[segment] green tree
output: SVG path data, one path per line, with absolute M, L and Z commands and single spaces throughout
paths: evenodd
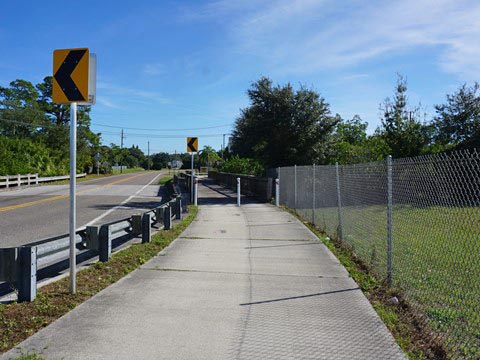
M 380 106 L 381 114 L 381 127 L 377 132 L 385 141 L 386 145 L 390 148 L 390 152 L 393 157 L 409 157 L 419 155 L 429 143 L 428 130 L 420 121 L 420 105 L 412 108 L 408 104 L 408 100 L 406 95 L 407 89 L 407 80 L 399 74 L 393 99 L 386 98 Z
M 480 147 L 480 84 L 476 82 L 471 86 L 464 84 L 453 94 L 446 94 L 446 104 L 435 105 L 436 113 L 434 121 L 436 143 L 446 148 L 467 148 Z
M 204 148 L 199 152 L 198 161 L 200 166 L 212 166 L 214 165 L 221 159 L 217 152 L 210 146 L 204 146 Z
M 235 155 L 224 161 L 220 167 L 219 171 L 230 173 L 247 175 L 262 176 L 264 172 L 264 166 L 259 162 L 253 159 L 245 158 L 241 158 Z
M 154 154 L 151 156 L 152 162 L 152 169 L 159 170 L 168 166 L 168 162 L 172 161 L 172 155 L 169 154 L 165 152 L 162 152 Z
M 290 84 L 273 86 L 271 79 L 263 77 L 253 84 L 247 92 L 250 101 L 250 106 L 241 110 L 241 114 L 236 121 L 232 137 L 232 144 L 233 152 L 239 156 L 258 160 L 268 167 L 285 166 L 299 164 L 324 163 L 327 158 L 327 149 L 325 145 L 328 137 L 334 129 L 339 120 L 338 116 L 331 116 L 328 103 L 316 92 L 302 86 L 296 92 Z
M 36 135 L 38 127 L 45 125 L 45 116 L 41 109 L 38 105 L 37 100 L 39 93 L 31 83 L 24 80 L 18 79 L 9 83 L 9 87 L 0 87 L 0 134 L 11 136 L 27 137 L 32 138 Z
M 131 168 L 140 167 L 146 165 L 146 157 L 142 150 L 137 146 L 133 145 L 128 149 L 128 153 L 126 161 L 126 165 Z
M 332 153 L 330 162 L 334 163 L 337 161 L 342 164 L 356 163 L 370 160 L 367 145 L 367 141 L 368 137 L 366 131 L 368 124 L 367 122 L 363 122 L 359 115 L 355 115 L 351 120 L 341 121 L 338 123 L 335 131 L 331 138 L 331 144 L 330 148 Z

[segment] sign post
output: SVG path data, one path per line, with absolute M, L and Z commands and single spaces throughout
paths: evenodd
M 76 236 L 75 231 L 76 233 L 76 148 L 77 126 L 77 102 L 72 102 L 70 106 L 70 212 L 69 225 L 70 247 L 69 255 L 70 257 L 70 294 L 76 294 L 76 244 L 75 240 Z
M 195 191 L 194 184 L 194 153 L 199 151 L 198 150 L 198 138 L 196 137 L 188 137 L 187 140 L 187 152 L 190 152 L 192 156 L 191 161 L 191 201 L 193 204 L 195 196 L 194 192 Z
M 97 171 L 97 176 L 99 175 L 100 163 L 100 154 L 98 152 L 94 155 L 96 156 L 94 157 L 96 161 Z
M 76 154 L 77 120 L 77 105 L 92 105 L 95 103 L 96 77 L 96 59 L 95 55 L 90 53 L 88 48 L 79 48 L 77 49 L 70 49 L 54 50 L 53 60 L 52 101 L 59 104 L 70 104 L 70 189 L 69 193 L 70 197 L 69 230 L 70 244 L 69 252 L 70 260 L 70 294 L 76 294 Z

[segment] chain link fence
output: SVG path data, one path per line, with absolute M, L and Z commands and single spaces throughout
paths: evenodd
M 301 166 L 278 168 L 275 172 L 280 180 L 280 203 L 294 210 L 304 219 L 312 223 L 331 237 L 336 238 L 347 244 L 379 280 L 384 280 L 400 293 L 407 300 L 426 331 L 430 332 L 434 339 L 442 343 L 452 358 L 480 359 L 480 151 L 461 151 L 447 154 L 438 154 L 411 158 L 352 165 Z

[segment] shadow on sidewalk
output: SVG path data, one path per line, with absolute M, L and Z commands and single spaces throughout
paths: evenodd
M 311 297 L 334 294 L 339 293 L 353 291 L 360 291 L 360 287 L 355 287 L 357 288 L 353 288 L 338 290 L 330 291 L 319 293 L 297 296 L 282 298 L 268 300 L 246 303 L 238 304 L 241 306 L 245 306 L 262 304 L 271 303 L 282 301 L 300 299 Z

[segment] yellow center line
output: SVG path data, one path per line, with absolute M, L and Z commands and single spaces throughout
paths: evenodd
M 12 210 L 31 206 L 43 203 L 69 198 L 69 195 L 60 195 L 54 196 L 49 198 L 37 200 L 29 202 L 4 207 L 0 207 L 0 212 L 4 212 Z M 83 193 L 95 190 L 116 184 L 133 179 L 137 177 L 146 175 L 147 173 L 141 174 L 136 175 L 126 178 L 114 181 L 113 182 L 96 187 L 75 192 L 77 195 Z

